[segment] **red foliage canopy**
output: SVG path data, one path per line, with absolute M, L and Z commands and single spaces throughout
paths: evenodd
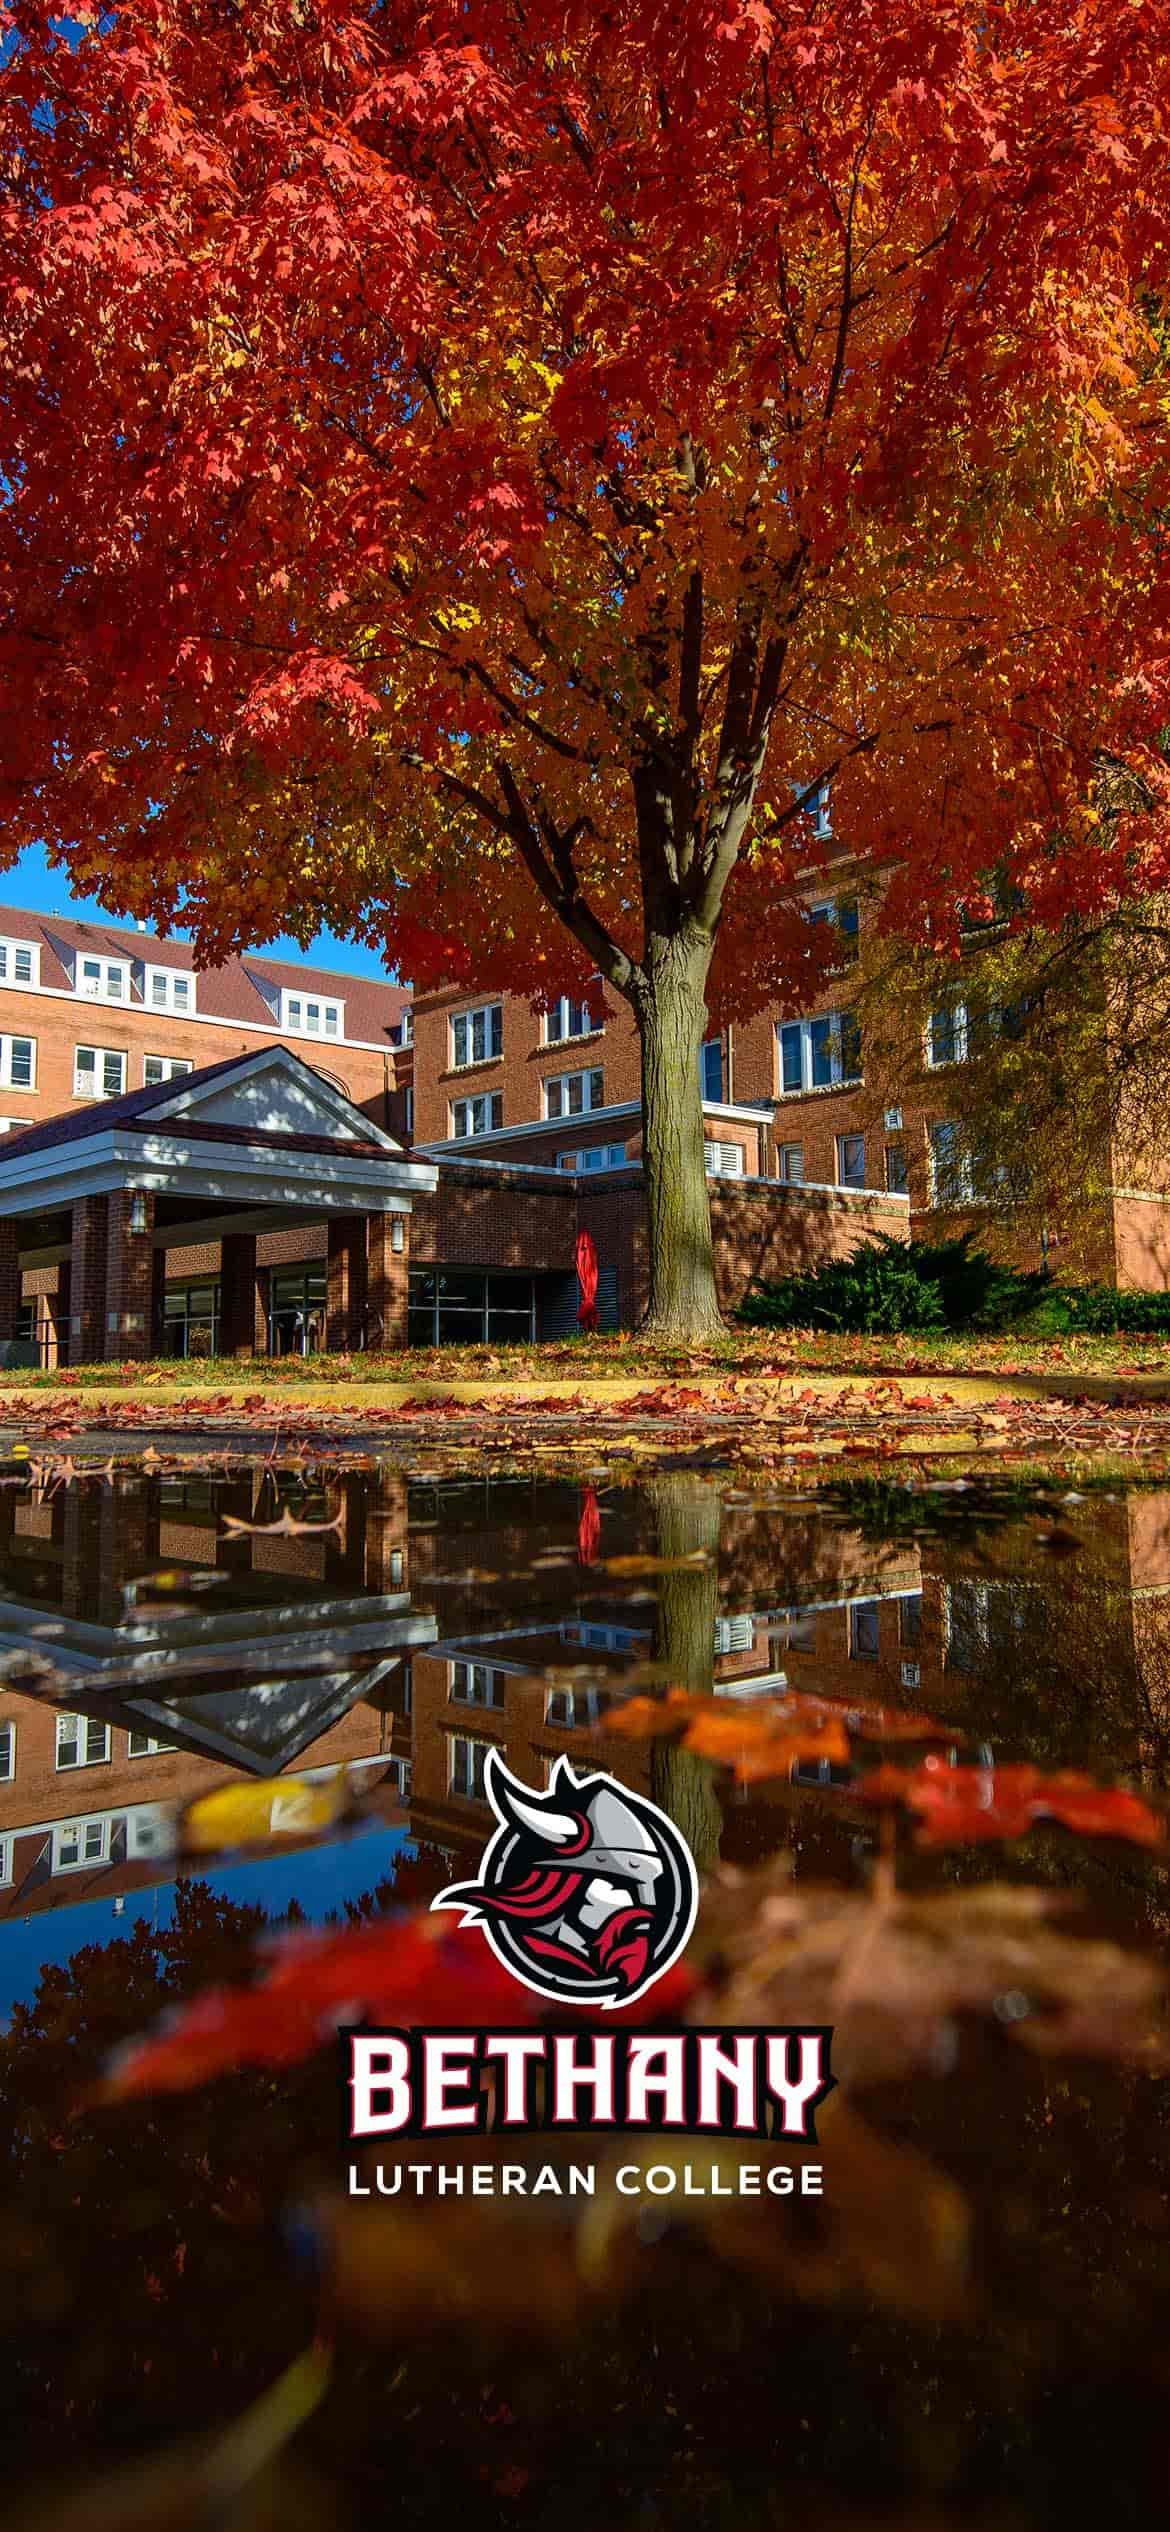
M 826 14 L 802 0 L 398 0 L 135 0 L 62 18 L 47 0 L 5 5 L 0 653 L 9 700 L 2 789 L 9 851 L 38 835 L 115 905 L 159 922 L 180 911 L 210 953 L 296 922 L 362 926 L 420 982 L 477 970 L 541 993 L 599 970 L 623 992 L 680 930 L 713 937 L 733 867 L 722 968 L 740 1008 L 815 970 L 825 946 L 791 914 L 792 868 L 811 848 L 800 805 L 831 776 L 838 829 L 864 854 L 901 863 L 890 918 L 943 920 L 1006 862 L 1044 913 L 1163 872 L 1167 697 L 1164 366 L 1154 297 L 1167 271 L 1168 0 L 866 0 Z M 1091 782 L 1104 752 L 1143 775 L 1113 820 Z

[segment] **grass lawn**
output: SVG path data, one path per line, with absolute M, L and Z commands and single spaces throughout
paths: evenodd
M 581 1392 L 587 1399 L 620 1398 L 649 1384 L 686 1382 L 687 1386 L 806 1377 L 815 1382 L 913 1376 L 928 1386 L 975 1378 L 982 1394 L 1001 1384 L 1039 1383 L 1048 1394 L 1121 1381 L 1138 1394 L 1170 1389 L 1170 1338 L 1159 1336 L 850 1335 L 732 1329 L 716 1345 L 702 1347 L 654 1346 L 634 1334 L 574 1338 L 551 1344 L 494 1348 L 483 1346 L 347 1354 L 88 1365 L 66 1371 L 0 1370 L 0 1401 L 49 1394 L 120 1397 L 145 1389 L 157 1402 L 205 1391 L 292 1400 L 376 1393 L 388 1403 L 410 1395 L 517 1398 Z

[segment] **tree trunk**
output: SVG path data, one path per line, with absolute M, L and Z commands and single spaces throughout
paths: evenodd
M 700 1068 L 702 1045 L 707 1032 L 705 989 L 712 944 L 705 936 L 681 936 L 660 940 L 645 962 L 645 982 L 634 1003 L 641 1048 L 649 1286 L 643 1332 L 670 1341 L 703 1342 L 723 1334 L 723 1324 L 716 1293 L 708 1182 L 705 1165 Z
M 690 1474 L 669 1474 L 652 1480 L 647 1490 L 655 1511 L 659 1555 L 671 1561 L 705 1550 L 709 1562 L 659 1575 L 656 1655 L 669 1669 L 669 1685 L 709 1694 L 713 1686 L 716 1620 L 719 1612 L 718 1556 L 722 1506 L 716 1487 Z M 651 1794 L 686 1838 L 700 1872 L 710 1871 L 718 1858 L 723 1817 L 710 1763 L 664 1738 L 652 1742 Z

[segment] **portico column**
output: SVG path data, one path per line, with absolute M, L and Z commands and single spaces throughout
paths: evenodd
M 105 1303 L 102 1352 L 108 1361 L 139 1361 L 148 1359 L 154 1350 L 152 1323 L 155 1277 L 153 1244 L 154 1196 L 137 1191 L 116 1188 L 107 1199 L 108 1214 Z
M 365 1316 L 367 1294 L 366 1219 L 361 1214 L 330 1217 L 327 1227 L 327 1320 L 326 1343 L 329 1351 L 348 1350 L 358 1343 Z
M 407 1214 L 374 1213 L 368 1217 L 368 1285 L 371 1343 L 382 1351 L 405 1347 L 407 1340 L 407 1309 L 409 1285 L 409 1218 Z
M 225 1235 L 221 1244 L 221 1296 L 219 1346 L 221 1354 L 249 1358 L 259 1350 L 257 1339 L 257 1291 L 256 1236 L 250 1232 Z
M 13 1220 L 0 1220 L 0 1340 L 12 1339 L 15 1334 L 15 1321 L 19 1311 L 22 1297 L 17 1225 Z
M 71 1366 L 104 1359 L 109 1200 L 105 1194 L 80 1198 L 72 1207 L 70 1298 L 71 1311 L 68 1356 Z

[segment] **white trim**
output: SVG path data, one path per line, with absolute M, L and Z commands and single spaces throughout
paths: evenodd
M 120 1188 L 289 1207 L 297 1212 L 409 1211 L 412 1196 L 436 1191 L 437 1168 L 401 1156 L 346 1166 L 343 1147 L 333 1156 L 264 1149 L 259 1143 L 235 1147 L 201 1141 L 196 1128 L 189 1134 L 141 1134 L 124 1127 L 6 1158 L 0 1147 L 0 1202 L 9 1214 L 58 1209 L 86 1194 L 105 1193 Z

